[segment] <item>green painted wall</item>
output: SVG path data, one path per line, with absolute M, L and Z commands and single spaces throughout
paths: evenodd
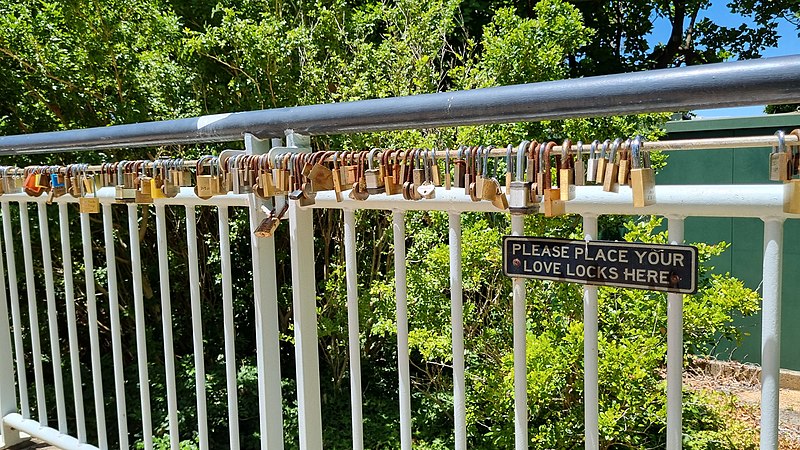
M 768 155 L 770 147 L 743 149 L 726 149 L 670 152 L 667 167 L 657 175 L 657 184 L 741 184 L 768 183 Z M 687 242 L 714 242 L 725 241 L 732 244 L 729 250 L 711 262 L 719 273 L 729 272 L 745 282 L 748 287 L 759 290 L 762 277 L 763 221 L 756 219 L 706 218 L 695 217 L 686 219 L 685 234 Z M 800 327 L 795 325 L 800 319 L 800 275 L 800 240 L 791 238 L 800 235 L 800 223 L 796 220 L 787 220 L 784 225 L 784 246 L 782 313 L 781 367 L 800 371 Z M 695 120 L 669 122 L 666 127 L 668 134 L 664 139 L 678 139 L 749 136 L 771 134 L 780 129 L 787 132 L 800 127 L 800 114 L 792 113 L 748 118 Z M 743 332 L 749 333 L 740 346 L 724 341 L 717 350 L 718 357 L 760 363 L 760 314 L 753 317 L 737 319 L 736 323 Z

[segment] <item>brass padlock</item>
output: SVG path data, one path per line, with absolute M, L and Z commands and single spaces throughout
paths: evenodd
M 586 168 L 586 164 L 583 160 L 583 141 L 578 141 L 576 145 L 577 149 L 575 158 L 573 163 L 574 181 L 575 186 L 585 186 L 587 177 Z
M 629 178 L 631 166 L 631 158 L 630 145 L 631 141 L 629 138 L 624 144 L 620 156 L 620 160 L 619 165 L 618 176 L 617 180 L 619 185 L 627 185 L 629 181 Z
M 313 164 L 308 176 L 312 183 L 314 191 L 325 191 L 334 189 L 334 180 L 333 171 L 324 165 L 325 160 L 333 154 L 333 152 L 317 152 L 316 157 L 312 157 Z
M 618 176 L 619 166 L 617 161 L 618 151 L 622 139 L 617 138 L 612 145 L 611 152 L 605 168 L 605 173 L 603 183 L 603 190 L 607 192 L 618 192 L 619 190 Z
M 641 136 L 637 136 L 630 145 L 631 153 L 632 168 L 630 175 L 630 183 L 632 191 L 633 203 L 633 207 L 641 207 L 656 204 L 655 189 L 655 175 L 653 170 L 650 166 L 649 152 L 642 151 L 643 141 Z
M 81 194 L 79 198 L 79 203 L 80 213 L 85 214 L 95 214 L 100 212 L 100 206 L 99 199 L 97 196 L 96 182 L 94 176 L 88 176 L 84 171 L 80 181 L 87 180 L 91 183 L 93 195 L 92 197 L 87 197 L 87 193 L 83 182 L 81 182 Z
M 597 164 L 597 171 L 595 181 L 597 184 L 602 185 L 604 184 L 604 179 L 606 172 L 606 167 L 608 164 L 608 156 L 607 151 L 610 143 L 611 143 L 610 139 L 606 139 L 603 143 L 601 148 L 601 152 Z
M 791 177 L 793 171 L 791 154 L 785 143 L 785 134 L 781 129 L 775 133 L 778 140 L 778 144 L 772 147 L 772 152 L 770 153 L 769 168 L 770 169 L 769 178 L 772 181 L 788 181 Z
M 465 188 L 465 182 L 464 178 L 466 174 L 467 169 L 466 160 L 464 159 L 464 155 L 466 148 L 465 146 L 460 146 L 458 151 L 457 158 L 454 163 L 454 183 L 453 183 L 456 188 Z
M 572 145 L 571 140 L 567 139 L 562 143 L 561 160 L 561 166 L 559 169 L 560 177 L 559 181 L 560 195 L 560 200 L 565 201 L 573 200 L 576 194 L 574 181 L 575 179 L 573 157 L 568 153 Z

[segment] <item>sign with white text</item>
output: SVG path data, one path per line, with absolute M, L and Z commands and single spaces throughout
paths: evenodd
M 594 285 L 612 286 L 689 294 L 697 292 L 697 275 L 698 261 L 697 250 L 694 246 L 649 244 L 624 242 L 571 240 L 520 236 L 503 236 L 503 271 L 508 276 L 572 282 Z

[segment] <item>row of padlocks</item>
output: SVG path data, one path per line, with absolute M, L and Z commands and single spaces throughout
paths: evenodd
M 462 146 L 454 150 L 396 149 L 373 149 L 368 151 L 312 152 L 283 147 L 281 153 L 256 155 L 227 151 L 219 156 L 205 156 L 195 161 L 170 159 L 123 161 L 93 166 L 78 164 L 63 166 L 0 167 L 0 194 L 22 192 L 32 196 L 48 195 L 48 202 L 63 195 L 78 197 L 82 213 L 93 213 L 99 210 L 98 188 L 114 186 L 116 202 L 150 204 L 154 199 L 173 197 L 179 194 L 181 187 L 191 187 L 200 200 L 227 194 L 252 194 L 264 200 L 282 196 L 306 206 L 314 204 L 316 192 L 333 191 L 338 202 L 346 195 L 357 202 L 381 194 L 414 201 L 435 198 L 437 186 L 449 190 L 458 190 L 475 202 L 488 201 L 499 210 L 515 214 L 530 214 L 542 212 L 549 217 L 565 214 L 565 203 L 575 198 L 576 186 L 597 184 L 607 192 L 618 192 L 620 184 L 630 186 L 634 208 L 655 204 L 655 177 L 643 139 L 638 136 L 634 139 L 596 140 L 588 144 L 566 140 L 558 147 L 555 142 L 524 141 L 518 145 L 501 148 L 490 146 Z M 791 145 L 786 143 L 786 134 L 779 131 L 770 158 L 770 180 L 785 182 L 784 212 L 800 213 L 800 179 L 796 179 L 800 165 L 800 130 L 794 130 Z M 271 235 L 287 208 L 268 212 L 268 219 L 257 234 Z

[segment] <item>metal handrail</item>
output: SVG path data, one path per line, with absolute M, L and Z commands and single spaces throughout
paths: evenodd
M 508 86 L 410 96 L 222 114 L 172 120 L 0 137 L 0 155 L 154 146 L 163 145 L 239 141 L 247 132 L 262 138 L 282 136 L 286 129 L 309 135 L 336 134 L 525 121 L 533 121 L 652 112 L 668 112 L 704 108 L 800 102 L 800 54 L 783 57 L 657 70 Z

